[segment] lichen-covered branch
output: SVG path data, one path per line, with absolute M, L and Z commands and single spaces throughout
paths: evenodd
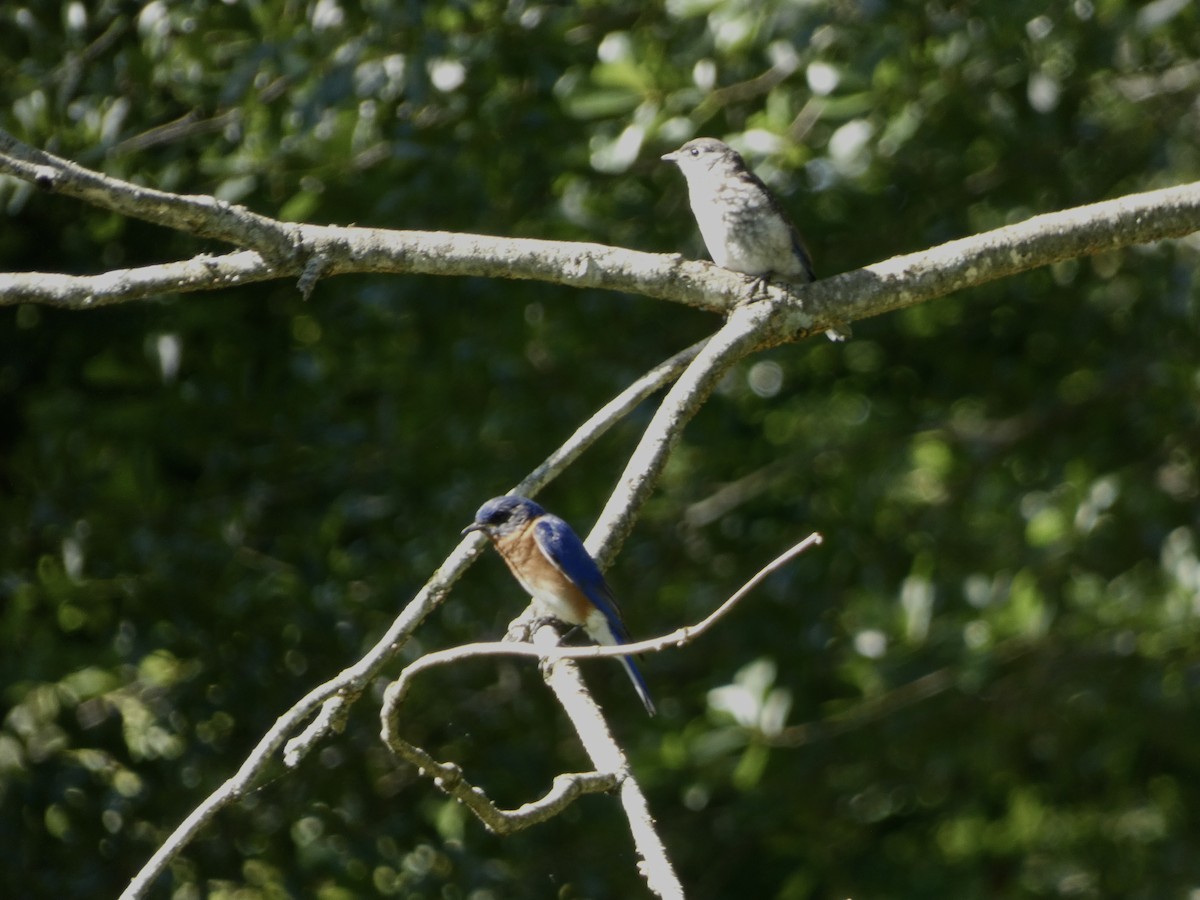
M 825 310 L 836 309 L 851 321 L 879 315 L 1008 276 L 1069 259 L 1119 250 L 1130 246 L 1181 237 L 1200 231 L 1200 181 L 1142 193 L 1035 216 L 1021 222 L 950 242 L 916 253 L 896 257 L 817 283 L 801 299 L 780 299 L 798 313 L 816 316 L 824 325 Z M 787 325 L 775 337 L 779 343 L 795 337 Z M 803 316 L 796 324 L 812 329 Z
M 590 243 L 535 240 L 442 232 L 422 232 L 285 223 L 209 197 L 157 191 L 109 177 L 24 144 L 0 130 L 0 171 L 108 209 L 198 236 L 216 238 L 241 248 L 242 252 L 86 276 L 45 273 L 0 274 L 0 305 L 35 303 L 82 309 L 169 293 L 195 292 L 272 279 L 297 278 L 306 295 L 321 277 L 361 272 L 511 278 L 628 292 L 717 312 L 728 312 L 752 293 L 746 277 L 708 263 Z M 1200 186 L 1198 182 L 1128 196 L 1048 214 L 794 288 L 770 284 L 762 301 L 789 311 L 763 340 L 779 343 L 822 332 L 828 327 L 880 314 L 1057 261 L 1200 232 Z

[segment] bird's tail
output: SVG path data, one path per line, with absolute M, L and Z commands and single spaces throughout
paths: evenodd
M 648 715 L 652 716 L 656 715 L 656 709 L 650 695 L 648 687 L 638 668 L 630 656 L 622 656 L 620 660 L 644 705 Z

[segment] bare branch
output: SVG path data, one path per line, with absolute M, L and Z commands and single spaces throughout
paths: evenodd
M 246 758 L 236 773 L 200 803 L 158 848 L 121 895 L 122 900 L 142 898 L 155 880 L 192 839 L 223 808 L 240 799 L 286 741 L 284 761 L 294 767 L 331 728 L 340 728 L 348 709 L 382 667 L 393 658 L 419 623 L 440 604 L 447 592 L 483 549 L 474 537 L 464 539 L 395 620 L 377 644 L 356 663 L 313 690 L 281 716 Z M 646 373 L 586 421 L 558 450 L 521 483 L 521 489 L 532 494 L 552 480 L 586 449 L 643 400 L 679 374 L 703 347 L 703 341 L 678 353 Z M 302 733 L 288 741 L 301 724 L 318 709 L 319 714 Z
M 680 439 L 683 430 L 730 367 L 757 348 L 776 313 L 774 305 L 764 302 L 739 306 L 672 387 L 647 427 L 598 520 L 585 543 L 593 556 L 605 563 L 614 557 L 625 537 L 632 528 L 636 515 L 652 490 L 671 452 Z
M 695 624 L 681 627 L 658 637 L 611 646 L 596 645 L 576 647 L 509 641 L 472 643 L 426 654 L 408 665 L 388 689 L 381 712 L 385 722 L 397 714 L 397 708 L 407 694 L 417 676 L 431 669 L 476 657 L 497 656 L 527 656 L 549 661 L 574 660 L 659 652 L 668 648 L 684 646 L 707 632 L 764 580 L 807 550 L 824 542 L 821 534 L 813 533 L 777 557 L 757 572 L 740 588 L 705 618 Z
M 167 294 L 217 290 L 249 283 L 279 279 L 280 270 L 254 251 L 241 251 L 220 256 L 201 255 L 189 260 L 135 268 L 113 270 L 100 275 L 86 276 L 45 273 L 0 274 L 0 306 L 33 303 L 68 309 L 85 309 L 111 305 Z
M 115 179 L 25 145 L 0 130 L 0 172 L 99 206 L 200 237 L 217 239 L 241 248 L 238 252 L 88 276 L 25 273 L 0 276 L 0 305 L 35 302 L 82 309 L 165 293 L 207 290 L 277 278 L 295 277 L 306 296 L 322 277 L 360 271 L 516 278 L 636 293 L 730 315 L 708 344 L 677 355 L 587 423 L 570 443 L 535 471 L 518 490 L 532 494 L 633 405 L 684 370 L 649 424 L 589 537 L 588 547 L 602 562 L 612 559 L 657 481 L 684 428 L 732 365 L 763 347 L 793 341 L 839 324 L 887 312 L 1055 261 L 1200 231 L 1200 183 L 1153 191 L 1043 216 L 800 287 L 772 284 L 761 302 L 747 304 L 748 279 L 710 264 L 598 245 L 431 232 L 408 232 L 285 223 L 206 196 L 171 194 Z M 124 897 L 139 897 L 187 842 L 222 807 L 236 800 L 300 724 L 320 709 L 312 723 L 286 746 L 285 761 L 292 766 L 328 731 L 339 727 L 348 707 L 477 556 L 482 537 L 462 542 L 366 657 L 315 690 L 279 719 L 234 776 L 190 814 L 130 885 Z M 581 702 L 563 702 L 600 773 L 625 773 L 624 758 L 572 665 L 552 666 L 550 682 L 561 698 L 577 692 Z M 635 779 L 624 776 L 619 788 L 652 889 L 664 896 L 682 896 Z M 686 643 L 695 631 L 675 639 Z
M 852 321 L 889 312 L 997 279 L 1064 260 L 1187 235 L 1200 230 L 1200 181 L 1188 184 L 1141 193 L 1033 217 L 1022 222 L 947 243 L 925 251 L 897 257 L 814 284 L 808 292 L 786 301 L 795 310 L 824 321 L 830 310 L 836 310 Z M 795 338 L 786 322 L 776 337 L 777 342 Z M 812 332 L 803 318 L 796 323 Z
M 438 786 L 464 803 L 492 830 L 516 830 L 509 813 L 496 809 L 481 789 L 466 782 L 458 765 L 438 763 L 425 751 L 406 742 L 399 735 L 399 709 L 417 675 L 432 668 L 477 656 L 520 655 L 555 661 L 659 651 L 669 646 L 682 646 L 704 633 L 767 577 L 822 540 L 814 532 L 761 569 L 716 610 L 696 625 L 681 628 L 664 637 L 612 647 L 569 648 L 557 646 L 558 635 L 550 628 L 539 629 L 534 643 L 499 642 L 470 644 L 425 655 L 406 667 L 385 693 L 381 709 L 381 737 L 387 746 L 434 779 Z M 561 701 L 599 773 L 620 773 L 621 796 L 637 849 L 643 861 L 642 871 L 652 891 L 663 897 L 683 897 L 682 888 L 667 855 L 642 792 L 604 718 L 573 665 L 553 665 L 547 679 Z M 559 796 L 553 793 L 522 808 L 521 827 L 547 820 L 577 795 Z
M 245 208 L 203 195 L 181 195 L 149 188 L 109 177 L 47 152 L 30 147 L 0 129 L 0 172 L 32 182 L 41 188 L 84 200 L 98 206 L 202 237 L 218 239 L 234 245 L 258 250 L 269 258 L 291 259 L 300 247 L 296 226 L 253 213 Z
M 546 821 L 555 816 L 582 795 L 609 791 L 617 787 L 623 776 L 615 772 L 606 773 L 596 772 L 561 774 L 557 776 L 548 792 L 541 798 L 513 810 L 505 810 L 496 806 L 482 789 L 467 782 L 458 764 L 438 762 L 423 749 L 409 743 L 398 735 L 395 717 L 384 717 L 381 737 L 391 751 L 417 768 L 421 775 L 431 778 L 438 788 L 467 807 L 491 831 L 498 834 L 508 834 Z M 394 683 L 385 694 L 385 706 L 389 703 L 388 696 L 395 687 Z
M 551 667 L 546 677 L 572 723 L 599 776 L 614 775 L 636 848 L 642 863 L 640 868 L 649 888 L 659 897 L 683 899 L 683 890 L 656 829 L 642 790 L 630 770 L 624 752 L 614 738 L 601 710 L 583 682 L 577 667 L 569 663 Z M 553 628 L 538 629 L 534 644 L 505 642 L 469 645 L 425 656 L 406 668 L 400 677 L 387 688 L 381 709 L 382 737 L 387 746 L 437 777 L 451 776 L 454 783 L 462 775 L 456 766 L 435 763 L 428 754 L 399 738 L 399 708 L 417 673 L 431 667 L 427 660 L 433 659 L 436 666 L 472 656 L 499 655 L 556 656 L 559 649 L 555 643 L 559 637 Z M 456 788 L 458 796 L 479 816 L 481 806 L 491 819 L 480 817 L 492 828 L 498 811 L 486 808 L 491 804 L 477 787 Z M 549 795 L 520 809 L 528 811 L 529 825 L 549 818 L 548 806 L 565 807 L 573 798 L 553 798 Z
M 254 780 L 262 772 L 270 758 L 295 728 L 321 704 L 328 695 L 328 683 L 312 690 L 275 722 L 234 774 L 197 806 L 159 847 L 122 893 L 121 900 L 133 900 L 144 896 L 153 882 L 165 869 L 168 864 L 215 815 L 219 810 L 243 797 Z
M 638 445 L 587 543 L 593 555 L 605 562 L 611 559 L 627 531 L 631 528 L 634 515 L 647 498 L 683 428 L 707 398 L 729 366 L 752 351 L 759 343 L 766 324 L 776 313 L 770 304 L 752 304 L 736 308 L 724 325 L 702 349 L 664 399 Z M 602 713 L 583 684 L 576 665 L 552 666 L 547 681 L 567 712 L 597 771 L 624 771 L 624 754 L 612 737 Z M 661 897 L 683 897 L 683 891 L 655 827 L 644 793 L 635 777 L 627 777 L 621 782 L 620 795 L 642 863 L 642 871 L 650 889 Z M 536 641 L 549 631 L 552 640 L 558 640 L 552 629 L 539 629 Z
M 504 238 L 481 235 L 304 225 L 292 226 L 314 264 L 299 259 L 270 261 L 255 253 L 242 252 L 219 256 L 203 255 L 188 261 L 117 270 L 100 275 L 80 276 L 36 272 L 0 274 L 0 306 L 31 302 L 72 309 L 93 308 L 173 293 L 193 293 L 291 277 L 301 278 L 301 292 L 313 290 L 317 277 L 353 273 L 423 274 L 521 279 L 636 293 L 721 314 L 745 297 L 746 277 L 701 261 L 686 261 L 676 254 L 654 254 L 591 243 Z
M 440 602 L 451 585 L 479 555 L 487 539 L 473 533 L 463 540 L 434 576 L 408 605 L 384 638 L 354 666 L 346 670 L 326 685 L 335 687 L 328 694 L 327 709 L 299 735 L 288 742 L 284 756 L 285 764 L 295 766 L 316 741 L 328 733 L 328 723 L 338 721 L 336 711 L 352 703 L 372 677 L 393 657 L 409 634 Z M 676 376 L 704 345 L 702 341 L 673 356 L 642 376 L 589 418 L 572 436 L 514 488 L 514 492 L 534 496 L 563 471 L 614 424 L 625 416 L 649 395 Z M 397 624 L 413 607 L 420 611 L 420 617 L 393 636 Z
M 433 232 L 406 232 L 304 225 L 296 227 L 310 244 L 309 262 L 271 262 L 251 250 L 216 256 L 203 254 L 190 260 L 113 271 L 91 276 L 36 272 L 0 274 L 0 306 L 34 303 L 69 309 L 92 309 L 167 294 L 209 291 L 289 277 L 299 277 L 298 288 L 307 298 L 319 277 L 357 272 L 484 276 L 551 281 L 573 286 L 634 292 L 715 312 L 723 312 L 739 300 L 745 287 L 744 277 L 701 261 L 684 261 L 676 255 L 651 254 L 594 244 L 515 239 Z
M 304 276 L 302 288 L 310 291 L 319 275 L 373 272 L 517 278 L 635 293 L 722 313 L 749 297 L 747 278 L 708 263 L 593 244 L 505 238 L 477 235 L 305 225 L 281 222 L 208 197 L 155 191 L 103 175 L 28 146 L 0 130 L 0 171 L 110 209 L 200 236 L 213 237 L 261 253 L 263 260 L 234 255 L 165 264 L 179 267 L 164 274 L 151 267 L 86 277 L 33 273 L 0 275 L 0 305 L 31 301 L 79 308 L 137 299 L 159 293 L 216 289 L 253 281 Z M 802 286 L 770 285 L 764 303 L 786 307 L 790 314 L 774 322 L 763 344 L 791 341 L 842 323 L 880 314 L 1063 259 L 1186 235 L 1200 229 L 1200 186 L 1197 182 L 1056 212 Z
M 635 849 L 640 858 L 639 869 L 652 893 L 667 900 L 683 900 L 684 892 L 655 823 L 640 783 L 630 770 L 624 752 L 613 736 L 602 711 L 584 684 L 578 667 L 571 662 L 551 667 L 546 680 L 560 701 L 583 745 L 585 751 L 598 771 L 624 773 L 619 788 L 619 798 L 628 821 Z M 543 642 L 557 642 L 559 636 L 550 628 L 542 628 L 535 637 L 541 647 Z
M 848 320 L 863 319 L 1040 265 L 1074 256 L 1105 251 L 1130 243 L 1131 232 L 1146 238 L 1176 236 L 1200 229 L 1200 183 L 1131 196 L 1036 218 L 812 284 L 792 294 L 785 288 L 770 286 L 771 299 L 738 307 L 687 372 L 677 381 L 642 437 L 587 542 L 595 557 L 610 560 L 630 529 L 687 423 L 729 367 L 755 350 L 793 340 Z M 1157 237 L 1146 237 L 1146 223 L 1154 221 L 1152 232 Z

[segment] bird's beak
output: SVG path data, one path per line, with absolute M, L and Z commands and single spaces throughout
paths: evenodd
M 466 527 L 460 532 L 460 536 L 465 536 L 471 532 L 484 531 L 486 527 L 482 524 L 476 522 Z
M 660 159 L 666 161 L 673 162 L 677 161 L 678 157 L 678 151 L 673 151 L 668 153 L 661 156 Z

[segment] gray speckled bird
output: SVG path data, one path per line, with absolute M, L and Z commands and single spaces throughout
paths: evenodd
M 711 138 L 697 138 L 661 158 L 677 165 L 687 181 L 691 208 L 711 257 L 717 265 L 764 280 L 771 277 L 794 283 L 807 283 L 815 280 L 810 256 L 795 226 L 767 186 L 747 168 L 741 156 L 724 142 Z M 826 333 L 834 340 L 844 340 L 849 328 L 842 326 Z

